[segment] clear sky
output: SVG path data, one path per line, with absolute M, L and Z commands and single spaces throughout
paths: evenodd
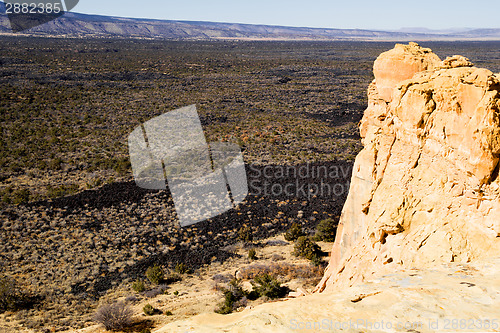
M 313 0 L 184 0 L 177 1 L 167 0 L 120 0 L 81 0 L 72 12 L 114 16 L 179 20 L 205 21 L 277 25 L 308 27 L 376 29 L 394 30 L 404 27 L 421 27 L 436 29 L 461 27 L 482 28 L 500 28 L 500 0 L 347 0 L 343 1 Z

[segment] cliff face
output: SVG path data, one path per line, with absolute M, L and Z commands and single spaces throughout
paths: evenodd
M 454 56 L 442 61 L 429 49 L 410 43 L 381 54 L 373 65 L 375 78 L 368 90 L 369 104 L 360 125 L 364 148 L 355 160 L 350 191 L 344 207 L 327 272 L 315 291 L 333 290 L 356 284 L 372 276 L 410 268 L 423 268 L 449 262 L 469 262 L 476 259 L 500 254 L 500 181 L 499 177 L 500 137 L 500 76 L 485 69 L 476 68 L 464 57 Z

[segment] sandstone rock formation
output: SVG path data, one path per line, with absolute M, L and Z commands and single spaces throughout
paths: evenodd
M 357 157 L 354 165 L 350 191 L 344 207 L 327 272 L 315 291 L 333 290 L 354 285 L 373 276 L 411 268 L 423 268 L 447 262 L 468 262 L 480 258 L 500 255 L 500 185 L 499 168 L 500 146 L 500 74 L 494 74 L 488 70 L 474 67 L 466 57 L 454 56 L 442 61 L 428 49 L 422 48 L 415 43 L 397 45 L 393 50 L 380 54 L 374 65 L 375 79 L 368 89 L 369 105 L 359 126 L 364 148 Z
M 400 82 L 413 77 L 415 73 L 426 70 L 430 70 L 437 67 L 441 62 L 438 56 L 433 53 L 429 48 L 422 48 L 415 43 L 409 43 L 409 45 L 397 44 L 394 49 L 388 51 L 381 54 L 376 60 L 374 64 L 374 74 L 377 79 L 377 83 L 376 88 L 379 96 L 387 102 L 390 102 L 393 89 Z

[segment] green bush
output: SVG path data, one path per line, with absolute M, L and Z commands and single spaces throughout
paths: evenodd
M 241 241 L 246 242 L 248 243 L 253 241 L 253 234 L 252 230 L 250 226 L 244 226 L 240 228 L 238 232 L 238 236 Z
M 170 316 L 174 315 L 173 314 L 171 311 L 167 311 L 166 310 L 165 315 Z
M 241 282 L 241 280 L 234 278 L 229 282 L 229 286 L 228 290 L 235 296 L 236 300 L 238 300 L 245 296 L 246 294 L 242 287 Z
M 321 256 L 315 254 L 311 260 L 311 264 L 315 266 L 321 266 L 323 264 L 323 260 Z
M 265 273 L 257 276 L 253 279 L 252 283 L 254 291 L 261 297 L 265 296 L 272 299 L 283 297 L 286 295 L 287 289 L 286 287 L 282 287 L 280 282 L 273 275 Z
M 13 204 L 18 204 L 25 203 L 29 201 L 31 197 L 31 194 L 29 190 L 27 189 L 20 189 L 14 191 L 11 196 L 12 200 L 11 198 Z
M 190 272 L 189 268 L 183 263 L 178 263 L 175 267 L 174 271 L 180 274 L 185 274 Z
M 48 186 L 47 187 L 47 195 L 49 198 L 53 199 L 70 195 L 77 193 L 80 187 L 76 184 L 72 184 L 70 185 L 62 185 L 54 187 L 50 185 Z
M 149 267 L 146 271 L 146 276 L 151 283 L 156 284 L 160 284 L 164 279 L 164 274 L 163 270 L 160 266 L 156 265 Z
M 131 164 L 129 158 L 127 157 L 123 157 L 125 158 L 117 158 L 115 162 L 113 167 L 114 171 L 121 175 L 125 175 L 131 168 Z
M 61 158 L 55 158 L 51 160 L 50 161 L 48 165 L 48 166 L 50 170 L 61 170 L 62 168 L 62 164 L 63 162 Z
M 146 288 L 144 282 L 141 280 L 135 280 L 137 281 L 133 282 L 132 287 L 133 290 L 139 293 L 144 292 Z
M 228 290 L 227 289 L 224 293 L 224 300 L 218 307 L 215 311 L 216 313 L 223 314 L 228 314 L 232 313 L 234 304 L 237 300 L 233 294 Z
M 320 257 L 323 253 L 320 247 L 313 241 L 309 237 L 301 236 L 296 241 L 293 253 L 294 255 L 299 257 L 303 257 L 307 259 L 312 260 L 316 257 Z
M 337 223 L 333 219 L 329 218 L 328 219 L 322 220 L 318 225 L 316 229 L 316 233 L 313 239 L 317 241 L 334 242 L 335 240 L 336 231 L 337 227 Z
M 28 189 L 17 189 L 15 190 L 10 186 L 1 191 L 0 192 L 0 196 L 2 200 L 2 202 L 10 204 L 15 204 L 17 205 L 22 203 L 26 203 L 33 199 L 33 197 L 31 193 Z
M 252 248 L 252 249 L 249 250 L 248 254 L 248 258 L 251 260 L 257 260 L 256 251 L 256 250 Z
M 147 304 L 143 307 L 143 311 L 146 315 L 151 316 L 155 313 L 155 311 L 154 307 L 149 304 Z
M 304 236 L 305 236 L 305 234 L 302 229 L 301 225 L 297 223 L 293 223 L 290 228 L 286 232 L 284 236 L 285 240 L 290 241 L 296 241 L 299 237 Z
M 232 313 L 235 307 L 235 303 L 245 297 L 247 293 L 243 289 L 241 285 L 241 281 L 237 279 L 232 279 L 229 284 L 227 289 L 223 289 L 224 297 L 224 301 L 217 306 L 215 312 L 221 314 L 227 314 Z

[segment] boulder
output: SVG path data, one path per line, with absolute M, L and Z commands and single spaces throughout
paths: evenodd
M 427 70 L 431 70 L 439 66 L 441 62 L 438 56 L 433 53 L 430 49 L 421 47 L 416 43 L 411 42 L 407 45 L 397 44 L 394 49 L 383 53 L 377 58 L 374 64 L 374 76 L 377 83 L 376 88 L 380 97 L 386 102 L 390 102 L 393 89 L 397 84 L 405 80 L 412 78 L 415 73 Z

